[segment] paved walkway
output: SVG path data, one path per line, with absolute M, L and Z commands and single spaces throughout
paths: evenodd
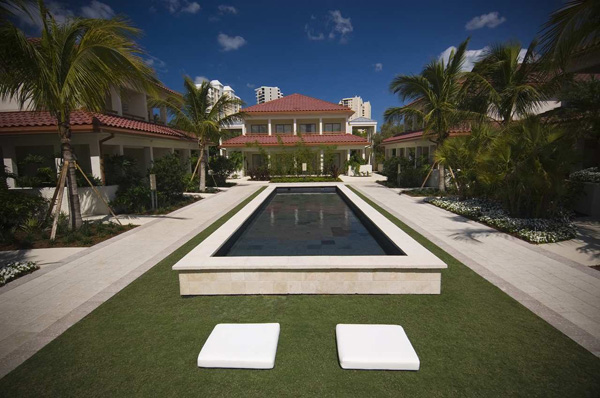
M 49 265 L 33 273 L 8 284 L 0 289 L 0 377 L 5 375 L 71 326 L 156 264 L 184 243 L 200 232 L 259 188 L 259 184 L 241 185 L 184 208 L 75 254 L 58 263 Z
M 427 238 L 514 298 L 539 316 L 596 355 L 600 357 L 600 273 L 566 258 L 478 223 L 425 203 L 422 199 L 399 195 L 392 190 L 372 182 L 352 185 Z

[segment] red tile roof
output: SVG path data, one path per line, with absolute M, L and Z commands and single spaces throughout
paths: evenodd
M 301 112 L 337 112 L 354 113 L 350 108 L 337 104 L 311 97 L 299 94 L 292 94 L 279 99 L 269 101 L 265 103 L 252 106 L 242 109 L 242 112 L 251 113 L 279 113 L 286 112 L 290 113 Z
M 398 142 L 414 140 L 421 140 L 424 133 L 424 131 L 420 130 L 422 131 L 418 131 L 401 133 L 383 140 L 382 145 L 395 143 Z M 456 130 L 450 131 L 450 137 L 465 135 L 470 135 L 470 130 L 464 129 L 462 130 Z
M 325 145 L 368 145 L 369 143 L 365 138 L 351 134 L 305 134 L 301 136 L 288 134 L 289 135 L 280 135 L 283 145 L 292 146 L 300 142 L 301 138 L 304 140 L 305 144 L 310 146 Z M 279 146 L 278 135 L 270 135 L 250 134 L 235 137 L 223 142 L 221 146 L 226 148 L 231 147 L 244 147 L 250 144 L 257 143 L 262 146 Z
M 87 126 L 92 130 L 95 125 L 99 126 L 129 130 L 136 132 L 154 134 L 183 139 L 190 139 L 190 135 L 182 131 L 163 125 L 127 118 L 121 116 L 83 111 L 82 109 L 71 113 L 71 126 Z M 57 123 L 55 118 L 51 116 L 49 112 L 19 111 L 13 112 L 0 112 L 0 131 L 9 131 L 21 128 L 32 127 L 52 127 L 47 131 L 53 131 Z

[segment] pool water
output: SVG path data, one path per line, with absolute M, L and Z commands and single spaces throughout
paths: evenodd
M 340 256 L 404 254 L 356 208 L 352 209 L 334 187 L 327 189 L 310 190 L 304 189 L 290 190 L 278 190 L 259 207 L 253 215 L 227 243 L 217 252 L 215 256 L 322 256 L 333 255 Z

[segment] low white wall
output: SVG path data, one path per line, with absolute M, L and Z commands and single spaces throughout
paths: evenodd
M 106 215 L 110 214 L 109 209 L 90 187 L 79 187 L 78 191 L 82 214 L 83 216 L 98 215 Z M 47 187 L 49 188 L 14 188 L 15 190 L 34 195 L 39 195 L 44 198 L 51 200 L 53 196 L 55 188 Z M 96 188 L 104 198 L 109 202 L 114 199 L 118 186 L 116 185 L 109 186 L 98 186 Z M 67 188 L 65 188 L 61 209 L 61 212 L 68 213 L 68 195 Z
M 579 213 L 594 217 L 600 217 L 600 183 L 593 183 L 585 182 L 582 195 L 579 197 L 574 206 L 574 210 Z

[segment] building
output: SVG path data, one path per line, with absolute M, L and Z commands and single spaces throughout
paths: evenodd
M 234 151 L 242 152 L 244 159 L 244 170 L 261 167 L 264 157 L 260 153 L 260 147 L 267 152 L 269 159 L 303 141 L 305 145 L 312 147 L 333 147 L 333 163 L 341 169 L 354 151 L 366 158 L 369 142 L 366 138 L 352 134 L 352 128 L 367 128 L 376 129 L 371 120 L 367 125 L 361 125 L 359 121 L 353 125 L 350 119 L 354 112 L 347 107 L 318 99 L 299 94 L 293 94 L 271 101 L 242 109 L 246 116 L 243 122 L 241 135 L 225 141 L 220 145 L 228 154 Z M 314 161 L 323 169 L 323 149 L 321 149 L 318 158 Z
M 224 86 L 219 80 L 210 80 L 209 99 L 213 104 L 217 101 L 224 95 L 226 95 L 236 99 L 241 100 L 239 96 L 235 95 L 235 91 L 228 85 Z M 241 107 L 240 105 L 233 105 L 226 111 L 226 115 L 234 114 L 239 112 Z M 200 87 L 200 84 L 196 84 L 196 87 Z
M 255 89 L 257 104 L 261 104 L 267 102 L 278 99 L 284 97 L 279 87 L 272 87 L 262 86 Z
M 346 98 L 340 100 L 339 104 L 347 107 L 353 110 L 354 113 L 351 119 L 362 117 L 369 119 L 371 119 L 371 106 L 370 101 L 364 102 L 360 96 L 354 96 L 356 97 Z
M 104 181 L 103 155 L 124 155 L 135 159 L 139 170 L 143 173 L 150 167 L 155 159 L 176 152 L 183 160 L 190 159 L 192 149 L 197 151 L 197 141 L 185 132 L 166 126 L 167 113 L 165 109 L 154 109 L 149 106 L 147 93 L 125 88 L 121 90 L 113 88 L 106 95 L 106 106 L 103 112 L 90 112 L 83 110 L 72 111 L 70 118 L 72 129 L 71 143 L 78 163 L 84 171 Z M 30 154 L 44 160 L 44 166 L 57 170 L 61 161 L 60 140 L 57 130 L 57 121 L 47 112 L 21 111 L 16 101 L 0 101 L 0 155 L 7 172 L 22 176 L 34 172 L 28 167 L 18 168 Z M 159 95 L 165 97 L 170 94 L 179 94 L 163 86 L 159 86 Z M 15 187 L 15 179 L 8 178 L 9 187 Z

